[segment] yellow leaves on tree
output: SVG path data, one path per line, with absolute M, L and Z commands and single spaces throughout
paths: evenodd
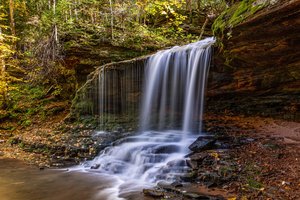
M 15 37 L 7 35 L 8 34 L 3 33 L 3 30 L 7 30 L 5 29 L 9 28 L 1 23 L 5 20 L 5 16 L 4 14 L 0 14 L 0 108 L 5 107 L 6 103 L 7 103 L 7 99 L 9 88 L 9 83 L 12 79 L 6 70 L 7 66 L 13 66 L 12 57 L 14 53 L 13 46 L 14 43 L 16 39 Z

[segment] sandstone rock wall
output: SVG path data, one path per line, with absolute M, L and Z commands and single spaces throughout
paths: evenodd
M 246 21 L 232 29 L 232 38 L 223 41 L 224 47 L 221 52 L 216 46 L 212 65 L 209 76 L 208 84 L 206 110 L 218 114 L 234 114 L 255 115 L 289 119 L 297 122 L 300 118 L 299 110 L 300 104 L 300 0 L 291 0 L 262 10 Z M 89 77 L 87 82 L 78 92 L 72 107 L 72 116 L 75 117 L 90 115 L 91 116 L 98 116 L 101 109 L 101 102 L 97 96 L 99 96 L 99 89 L 94 89 L 98 86 L 99 74 L 105 69 L 106 73 L 116 75 L 110 75 L 112 80 L 109 84 L 109 91 L 106 99 L 105 112 L 114 116 L 113 121 L 119 123 L 137 122 L 138 111 L 142 89 L 143 69 L 148 56 L 131 60 L 115 63 L 108 64 L 97 68 Z M 111 116 L 104 121 L 113 120 Z
M 88 76 L 88 81 L 78 90 L 75 98 L 74 98 L 69 119 L 83 121 L 93 124 L 96 128 L 111 130 L 118 129 L 118 127 L 122 127 L 122 129 L 135 129 L 137 125 L 140 101 L 142 93 L 142 84 L 144 76 L 144 67 L 148 57 L 146 56 L 120 62 L 107 64 L 97 68 L 95 71 Z
M 211 70 L 208 94 L 208 107 L 215 112 L 230 112 L 246 114 L 270 116 L 285 118 L 293 120 L 299 120 L 300 96 L 300 0 L 293 0 L 291 1 L 282 1 L 273 7 L 265 8 L 246 21 L 232 29 L 232 38 L 223 41 L 225 50 L 221 52 L 216 51 L 214 65 Z

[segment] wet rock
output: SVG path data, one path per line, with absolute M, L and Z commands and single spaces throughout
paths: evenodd
M 100 165 L 101 164 L 96 164 L 92 166 L 91 165 L 91 169 L 99 169 Z
M 208 188 L 216 187 L 219 185 L 215 183 L 217 182 L 205 182 L 204 185 Z
M 206 166 L 210 166 L 214 164 L 218 161 L 218 158 L 215 157 L 211 155 L 209 155 L 205 157 L 202 162 L 201 165 Z
M 216 141 L 216 139 L 212 138 L 208 137 L 210 138 L 204 137 L 199 137 L 198 139 L 189 146 L 189 149 L 194 152 L 200 152 L 204 150 L 213 149 L 214 147 L 214 145 Z
M 143 189 L 143 193 L 148 196 L 155 197 L 163 197 L 164 196 L 164 192 L 159 190 L 147 189 Z
M 229 136 L 223 135 L 222 136 L 218 136 L 216 139 L 215 146 L 216 149 L 229 149 L 233 147 L 234 145 L 234 138 Z
M 157 185 L 158 187 L 168 192 L 170 192 L 178 194 L 182 193 L 181 189 L 178 188 L 180 187 L 176 187 L 171 184 L 168 183 L 164 181 L 160 181 Z
M 180 179 L 185 182 L 190 182 L 194 181 L 195 177 L 196 177 L 196 173 L 194 172 L 190 172 L 192 173 L 188 173 L 182 176 L 180 176 Z
M 56 167 L 63 167 L 65 165 L 62 163 L 51 163 L 51 166 Z
M 183 187 L 183 184 L 180 182 L 176 181 L 172 183 L 171 182 L 171 186 L 176 187 Z
M 256 139 L 250 138 L 245 138 L 245 139 L 241 141 L 246 144 L 256 141 L 254 140 Z
M 119 127 L 115 130 L 119 133 L 121 133 L 125 131 L 124 128 L 120 127 Z
M 174 187 L 170 184 L 164 181 L 160 181 L 157 185 L 159 187 L 168 191 L 173 191 L 174 189 Z
M 64 165 L 65 166 L 72 166 L 76 164 L 78 164 L 78 163 L 75 158 L 68 157 L 64 157 L 63 159 L 62 157 L 62 162 Z
M 198 165 L 197 166 L 197 162 L 190 160 L 186 160 L 186 162 L 187 166 L 193 169 L 197 169 Z
M 176 145 L 164 145 L 160 146 L 153 150 L 153 153 L 159 154 L 172 153 L 177 152 L 179 149 L 180 148 Z
M 197 179 L 209 188 L 211 187 L 215 187 L 224 185 L 224 184 L 234 180 L 236 179 L 236 176 L 232 174 L 234 172 L 230 171 L 229 171 L 225 173 L 215 172 L 210 171 L 206 171 L 204 172 L 199 172 L 199 176 Z
M 167 165 L 171 167 L 178 166 L 183 167 L 187 165 L 186 162 L 186 160 L 181 159 L 179 160 L 174 160 L 167 163 Z
M 189 192 L 185 193 L 183 193 L 183 196 L 190 199 L 205 200 L 210 200 L 212 199 L 208 196 L 207 196 L 200 194 Z
M 199 153 L 195 153 L 190 156 L 191 161 L 194 161 L 201 162 L 208 156 L 209 156 L 207 152 L 201 152 Z

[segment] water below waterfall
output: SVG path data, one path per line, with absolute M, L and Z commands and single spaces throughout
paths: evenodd
M 189 153 L 188 146 L 201 134 L 204 97 L 206 84 L 211 57 L 211 46 L 214 42 L 214 38 L 207 38 L 207 39 L 180 47 L 174 47 L 170 49 L 159 52 L 149 58 L 145 67 L 144 73 L 143 96 L 141 101 L 140 114 L 139 131 L 132 135 L 114 142 L 112 146 L 108 147 L 101 152 L 94 160 L 86 162 L 75 168 L 82 170 L 95 172 L 110 176 L 116 180 L 115 186 L 102 192 L 108 195 L 107 199 L 118 199 L 120 195 L 120 191 L 124 192 L 128 192 L 154 185 L 157 182 L 162 180 L 171 182 L 177 179 L 181 175 L 189 170 L 186 164 L 185 155 Z

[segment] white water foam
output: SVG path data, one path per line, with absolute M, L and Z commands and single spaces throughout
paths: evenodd
M 157 182 L 162 180 L 171 182 L 177 179 L 181 175 L 189 171 L 189 169 L 186 164 L 185 155 L 189 153 L 188 147 L 197 137 L 201 132 L 205 90 L 211 56 L 211 45 L 215 42 L 214 38 L 207 38 L 207 39 L 181 47 L 175 47 L 169 50 L 161 51 L 149 58 L 145 71 L 145 75 L 143 95 L 140 118 L 140 131 L 134 135 L 115 141 L 113 145 L 104 149 L 94 160 L 88 161 L 77 167 L 75 169 L 83 170 L 111 176 L 113 181 L 109 184 L 107 188 L 101 191 L 98 195 L 100 197 L 106 196 L 107 199 L 121 199 L 122 193 L 134 191 L 142 188 L 154 186 Z

